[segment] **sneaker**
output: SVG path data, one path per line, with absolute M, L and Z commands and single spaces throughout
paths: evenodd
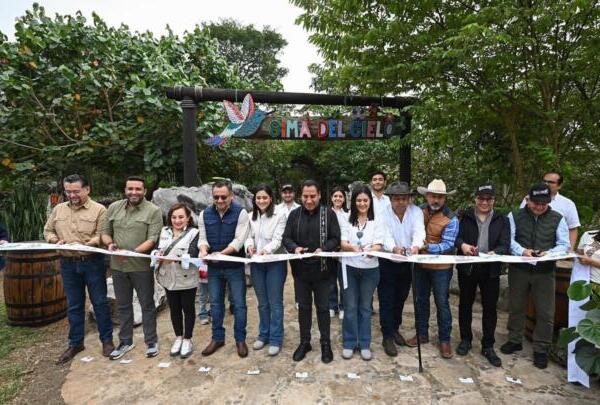
M 200 324 L 203 325 L 207 325 L 209 323 L 209 319 L 207 318 L 201 318 L 199 321 Z
M 347 360 L 352 358 L 353 354 L 354 351 L 351 349 L 343 349 L 342 353 L 342 357 Z
M 183 340 L 182 337 L 177 337 L 172 346 L 170 350 L 170 356 L 174 356 L 173 357 L 180 355 Z
M 340 320 L 343 320 L 344 318 L 344 311 L 342 310 L 340 310 L 338 316 Z
M 334 318 L 335 316 L 335 311 L 332 309 L 330 309 L 329 312 L 330 318 Z
M 110 357 L 109 355 L 110 360 L 115 360 L 119 359 L 124 356 L 124 355 L 135 347 L 135 344 L 129 344 L 120 343 L 118 347 L 114 350 L 111 352 Z
M 299 310 L 299 305 L 296 301 L 295 306 L 296 310 Z
M 501 346 L 500 351 L 505 354 L 511 354 L 517 351 L 521 351 L 523 348 L 521 343 L 516 343 L 509 341 L 506 342 L 506 343 Z
M 253 349 L 256 350 L 260 350 L 264 348 L 265 344 L 266 343 L 260 340 L 256 340 L 253 345 Z
M 147 344 L 146 356 L 147 358 L 151 358 L 157 356 L 159 353 L 158 343 Z
M 472 347 L 472 345 L 470 341 L 462 340 L 459 344 L 456 349 L 456 353 L 461 356 L 464 356 L 468 354 Z
M 181 347 L 180 356 L 183 360 L 191 355 L 193 351 L 193 347 L 191 339 L 184 339 Z
M 268 350 L 268 355 L 271 356 L 276 356 L 280 351 L 280 347 L 278 346 L 270 346 Z
M 361 358 L 366 361 L 370 361 L 372 358 L 372 353 L 370 349 L 361 349 L 360 352 Z

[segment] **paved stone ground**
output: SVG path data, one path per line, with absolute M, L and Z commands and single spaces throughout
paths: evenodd
M 299 338 L 297 315 L 293 302 L 293 283 L 290 276 L 286 284 L 285 303 L 285 328 L 286 338 L 282 352 L 275 358 L 268 357 L 265 351 L 251 351 L 247 359 L 237 357 L 232 337 L 232 315 L 226 316 L 227 345 L 211 357 L 203 358 L 199 353 L 210 340 L 210 325 L 195 325 L 195 352 L 188 360 L 172 359 L 168 353 L 173 337 L 168 312 L 163 310 L 159 317 L 160 355 L 152 359 L 145 359 L 141 327 L 135 331 L 136 348 L 125 357 L 133 362 L 126 364 L 102 358 L 96 332 L 88 334 L 85 342 L 87 349 L 74 360 L 62 389 L 63 399 L 70 404 L 159 403 L 180 404 L 203 403 L 234 404 L 284 404 L 429 403 L 479 404 L 486 403 L 564 403 L 577 404 L 598 403 L 600 388 L 597 382 L 590 390 L 566 383 L 566 369 L 551 362 L 547 370 L 539 370 L 532 366 L 530 345 L 526 342 L 522 354 L 508 356 L 502 355 L 503 368 L 493 368 L 479 353 L 480 348 L 478 342 L 469 356 L 443 360 L 432 343 L 423 346 L 424 373 L 418 373 L 417 350 L 401 347 L 399 357 L 391 358 L 383 353 L 377 315 L 373 319 L 373 361 L 365 362 L 357 355 L 351 360 L 341 359 L 341 323 L 337 318 L 332 320 L 334 360 L 329 366 L 321 363 L 317 332 L 313 334 L 313 351 L 300 363 L 293 362 L 291 357 Z M 248 345 L 252 345 L 258 326 L 255 291 L 248 289 Z M 402 333 L 407 337 L 412 336 L 413 316 L 412 298 L 408 298 Z M 496 347 L 505 341 L 507 313 L 500 312 Z M 481 338 L 481 307 L 476 303 L 473 326 L 475 343 Z M 453 346 L 458 342 L 457 297 L 452 295 L 453 329 Z M 522 385 L 506 382 L 506 376 L 522 379 Z M 430 334 L 435 342 L 436 331 L 434 314 Z M 413 376 L 413 382 L 401 381 L 400 374 Z M 295 377 L 296 372 L 307 372 L 309 377 L 301 379 Z M 458 378 L 473 378 L 474 384 L 461 383 Z M 199 373 L 199 367 L 212 367 L 209 373 Z M 160 362 L 170 362 L 170 368 L 158 368 Z M 95 359 L 88 363 L 79 360 L 86 355 Z M 248 375 L 247 371 L 259 369 L 260 375 Z M 349 379 L 347 373 L 356 373 L 360 379 Z M 312 326 L 316 331 L 316 318 Z

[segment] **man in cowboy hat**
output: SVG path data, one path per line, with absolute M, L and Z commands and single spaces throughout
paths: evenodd
M 428 327 L 430 309 L 429 302 L 432 289 L 437 309 L 437 317 L 439 341 L 439 349 L 443 358 L 452 358 L 452 353 L 450 342 L 452 320 L 449 302 L 449 286 L 453 271 L 452 265 L 444 264 L 419 264 L 416 274 L 416 296 L 418 316 L 417 333 L 418 335 L 407 341 L 407 346 L 416 347 L 418 338 L 422 344 L 429 342 Z M 425 196 L 427 202 L 421 207 L 423 214 L 426 233 L 425 243 L 420 252 L 427 254 L 452 254 L 459 228 L 457 216 L 445 205 L 447 195 L 453 195 L 456 191 L 447 192 L 445 183 L 439 179 L 435 179 L 426 187 L 418 187 L 418 192 Z
M 501 261 L 486 263 L 462 264 L 458 265 L 458 280 L 460 292 L 459 311 L 460 343 L 456 349 L 456 353 L 463 356 L 469 352 L 472 346 L 472 311 L 478 285 L 480 291 L 483 310 L 482 320 L 483 332 L 481 343 L 481 353 L 493 366 L 501 367 L 501 360 L 496 354 L 493 347 L 495 341 L 494 337 L 497 321 L 497 311 L 496 307 L 499 295 Z M 494 209 L 495 197 L 495 189 L 492 183 L 483 183 L 475 189 L 475 206 L 465 210 L 461 216 L 459 223 L 459 231 L 455 245 L 458 250 L 458 254 L 468 256 L 477 256 L 481 253 L 492 254 L 509 254 L 510 244 L 510 229 L 507 217 Z
M 536 315 L 536 323 L 533 336 L 534 365 L 540 369 L 547 368 L 547 353 L 553 338 L 553 326 L 555 307 L 555 261 L 544 261 L 536 264 L 516 263 L 510 265 L 508 278 L 510 295 L 508 327 L 509 335 L 508 340 L 500 349 L 503 354 L 511 354 L 522 349 L 522 340 L 525 323 L 525 313 L 529 292 L 533 299 Z M 509 214 L 511 233 L 511 251 L 513 255 L 529 257 L 542 256 L 548 253 L 559 253 L 566 252 L 570 249 L 569 232 L 566 220 L 562 215 L 550 207 L 551 200 L 551 191 L 547 184 L 541 183 L 531 187 L 528 194 L 527 205 L 514 214 Z
M 388 230 L 384 245 L 386 251 L 404 255 L 417 254 L 424 244 L 425 236 L 423 213 L 421 209 L 412 203 L 412 192 L 408 184 L 404 182 L 395 182 L 390 185 L 384 193 L 391 199 L 391 205 L 386 207 L 382 213 L 383 222 L 387 225 Z M 379 258 L 380 278 L 378 288 L 380 324 L 383 337 L 383 346 L 386 354 L 393 357 L 398 355 L 396 345 L 405 345 L 406 341 L 399 332 L 404 304 L 410 290 L 412 280 L 410 263 L 402 263 L 394 262 Z

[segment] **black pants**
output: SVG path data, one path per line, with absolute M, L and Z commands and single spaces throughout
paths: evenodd
M 380 280 L 378 286 L 379 307 L 380 323 L 383 339 L 391 339 L 402 323 L 402 316 L 404 305 L 410 291 L 412 278 L 410 263 L 397 263 L 383 259 L 379 259 L 380 273 Z
M 495 275 L 490 275 L 490 265 L 486 264 L 479 265 L 473 265 L 471 271 L 459 270 L 458 278 L 460 291 L 459 310 L 459 323 L 461 340 L 471 341 L 473 337 L 471 328 L 472 320 L 472 308 L 476 295 L 477 287 L 479 286 L 483 310 L 482 321 L 483 335 L 481 343 L 483 349 L 493 347 L 495 340 L 494 335 L 497 322 L 497 312 L 496 307 L 499 295 L 499 276 Z
M 294 285 L 299 307 L 298 311 L 301 342 L 310 342 L 311 338 L 312 316 L 312 310 L 313 294 L 317 315 L 317 320 L 320 333 L 320 339 L 321 343 L 330 342 L 330 321 L 328 305 L 328 301 L 331 280 L 327 279 L 323 280 L 306 280 L 299 277 L 294 277 Z
M 182 336 L 186 339 L 191 339 L 193 334 L 193 330 L 195 322 L 195 304 L 196 288 L 181 290 L 166 290 L 172 324 L 176 336 Z

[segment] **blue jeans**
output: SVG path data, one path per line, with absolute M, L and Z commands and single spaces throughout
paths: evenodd
M 198 284 L 198 293 L 196 299 L 196 312 L 199 320 L 208 319 L 211 315 L 209 305 L 209 300 L 208 283 L 200 282 Z
M 361 349 L 369 349 L 371 341 L 371 331 L 372 301 L 375 289 L 379 283 L 380 273 L 379 268 L 360 269 L 351 266 L 347 266 L 347 281 L 348 287 L 344 292 L 343 296 L 344 302 L 344 317 L 342 326 L 343 344 L 343 349 L 353 349 L 358 346 Z
M 258 340 L 271 345 L 281 347 L 283 342 L 284 329 L 283 320 L 284 315 L 283 306 L 283 296 L 284 286 L 287 274 L 287 267 L 286 262 L 272 262 L 270 263 L 252 263 L 251 268 L 251 275 L 254 288 L 258 302 L 259 324 L 259 331 Z
M 331 284 L 331 288 L 329 296 L 329 309 L 336 312 L 343 311 L 343 283 L 341 269 L 341 263 L 336 260 L 335 265 L 336 277 L 333 277 Z M 339 301 L 338 298 L 338 291 L 339 293 Z M 339 283 L 339 288 L 337 287 Z
M 224 299 L 226 283 L 229 284 L 231 297 L 234 307 L 234 337 L 236 342 L 244 342 L 246 338 L 247 310 L 246 303 L 246 287 L 244 267 L 243 265 L 237 267 L 227 268 L 218 268 L 208 265 L 208 285 L 212 318 L 212 340 L 219 342 L 225 342 L 225 330 L 223 326 L 225 311 Z
M 71 260 L 67 258 L 61 258 L 61 273 L 68 305 L 69 335 L 69 347 L 83 346 L 85 331 L 85 303 L 86 297 L 85 292 L 86 286 L 92 303 L 101 342 L 112 342 L 113 327 L 110 310 L 107 298 L 106 269 L 103 254 L 95 254 L 83 261 Z
M 437 316 L 439 343 L 449 343 L 452 326 L 452 317 L 449 304 L 449 286 L 453 273 L 453 269 L 431 270 L 418 267 L 415 272 L 417 310 L 417 332 L 419 336 L 428 337 L 428 327 L 430 312 L 430 295 L 432 288 L 437 311 Z

